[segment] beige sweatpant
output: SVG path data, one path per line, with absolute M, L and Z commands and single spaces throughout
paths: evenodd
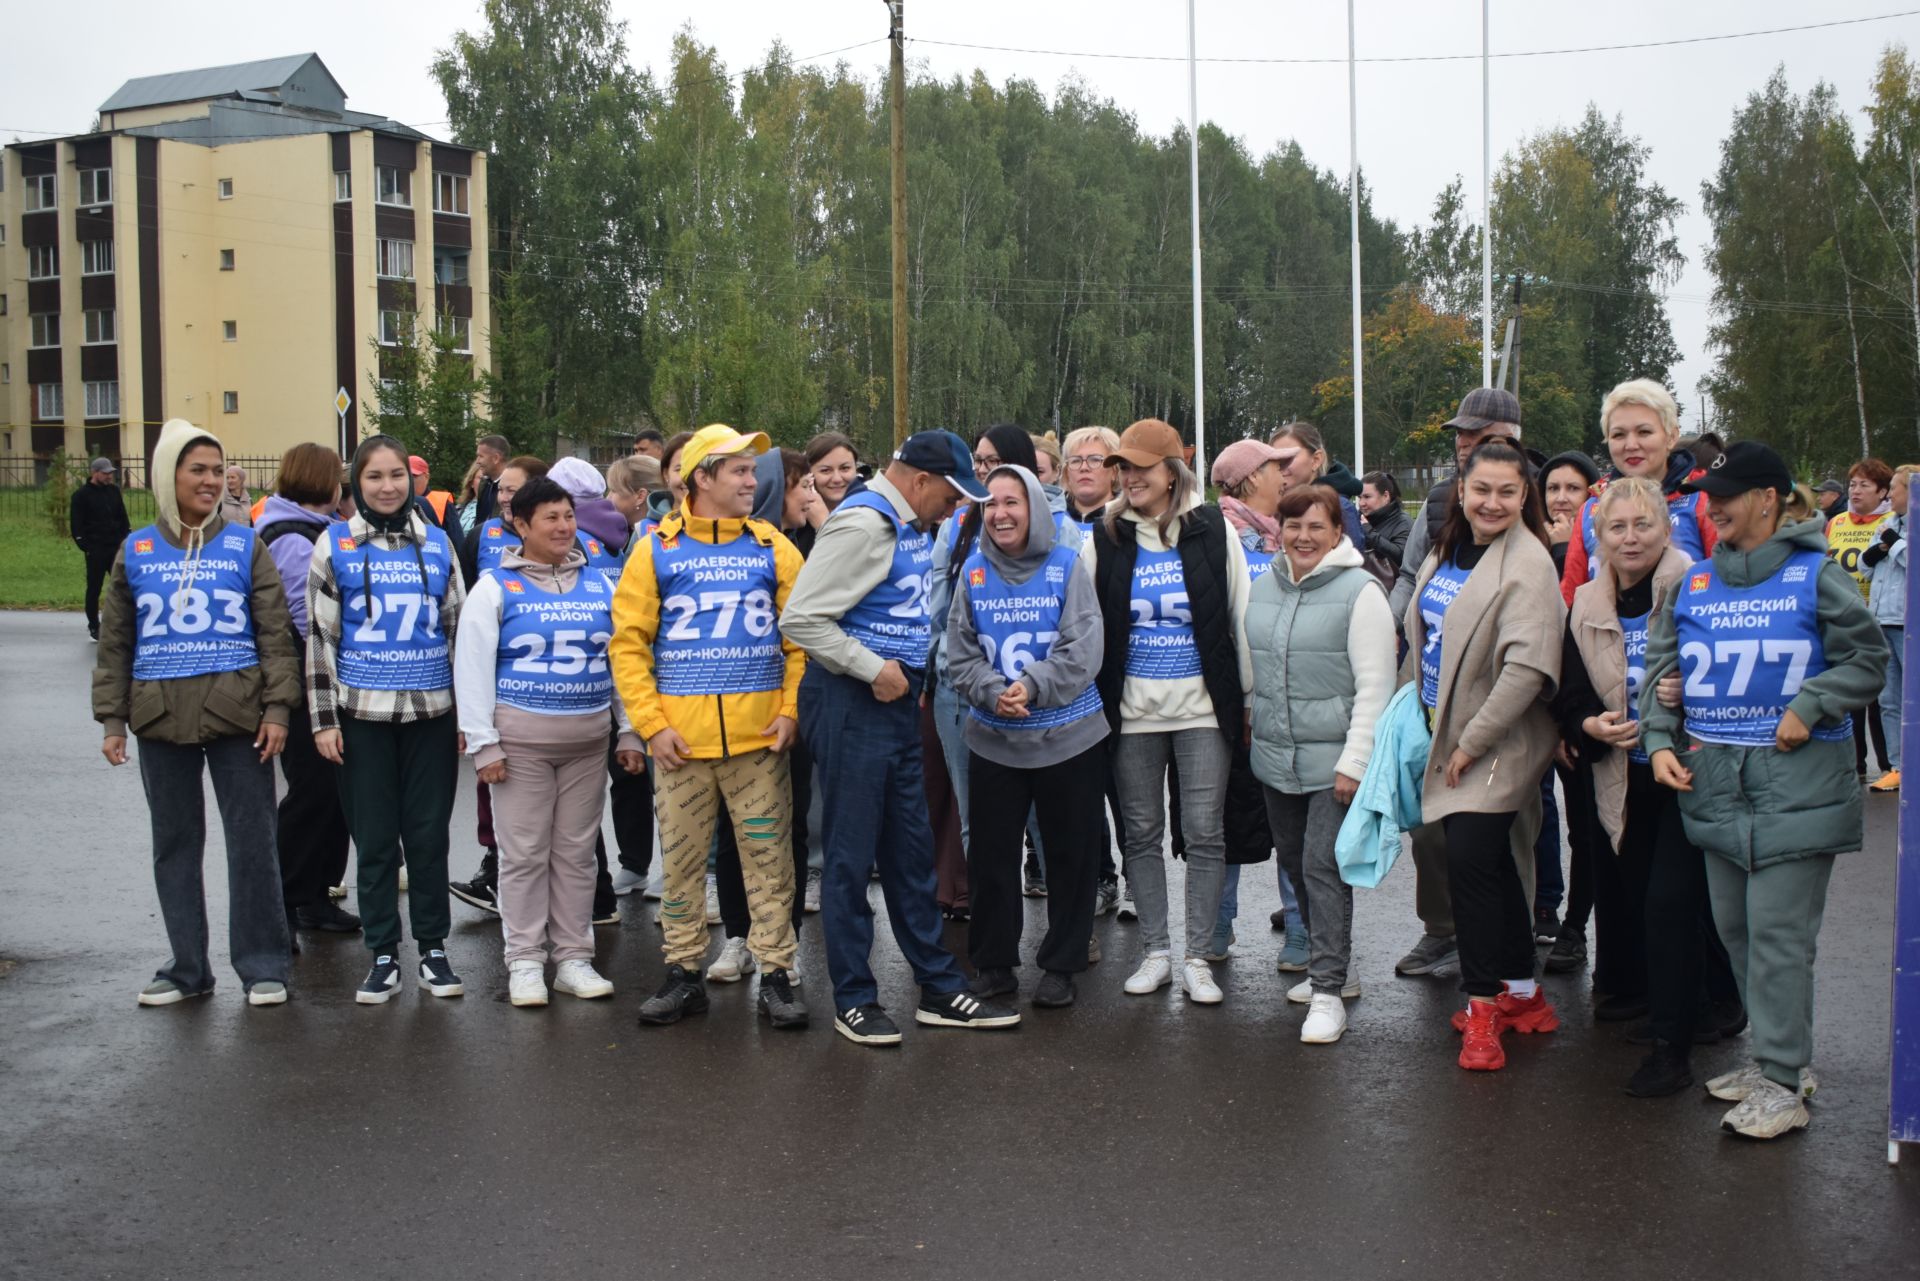
M 750 914 L 748 947 L 764 968 L 791 969 L 797 942 L 790 918 L 795 890 L 790 847 L 790 756 L 765 749 L 723 760 L 692 760 L 671 771 L 655 768 L 655 803 L 662 848 L 663 888 L 661 914 L 666 962 L 698 971 L 707 952 L 706 871 L 716 818 L 716 801 L 723 797 L 735 831 Z
M 594 958 L 592 911 L 597 871 L 595 851 L 607 787 L 605 746 L 601 740 L 586 754 L 569 757 L 541 756 L 531 749 L 506 757 L 507 779 L 491 786 L 498 855 L 498 901 L 507 963 L 523 959 L 544 960 L 550 947 L 553 962 Z

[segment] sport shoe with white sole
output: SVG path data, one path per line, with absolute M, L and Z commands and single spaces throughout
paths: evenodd
M 706 880 L 705 908 L 706 924 L 710 927 L 720 927 L 722 923 L 716 876 L 709 874 Z
M 544 967 L 540 962 L 532 960 L 522 960 L 512 963 L 509 970 L 509 1000 L 512 1005 L 518 1007 L 545 1007 L 550 999 L 544 979 Z
M 1801 1095 L 1764 1077 L 1721 1121 L 1723 1130 L 1752 1139 L 1772 1139 L 1809 1125 L 1810 1115 Z
M 1116 920 L 1131 922 L 1138 919 L 1137 911 L 1130 888 L 1122 892 L 1116 912 Z
M 409 875 L 406 867 L 403 863 L 398 871 L 397 884 L 400 892 L 407 892 L 409 888 Z
M 1222 1003 L 1223 995 L 1214 978 L 1211 967 L 1205 959 L 1200 957 L 1187 957 L 1183 967 L 1182 982 L 1186 996 L 1195 1003 L 1212 1005 Z
M 1395 966 L 1395 973 L 1404 976 L 1419 976 L 1432 975 L 1445 968 L 1458 965 L 1458 947 L 1454 937 L 1439 938 L 1431 935 L 1423 935 L 1419 942 Z
M 660 863 L 656 862 L 649 872 L 647 881 L 642 893 L 644 899 L 655 901 L 659 901 L 663 898 L 664 876 L 663 868 Z
M 720 956 L 707 968 L 706 976 L 709 981 L 725 983 L 737 982 L 755 969 L 755 960 L 748 948 L 746 938 L 726 938 Z
M 1337 995 L 1326 993 L 1313 993 L 1308 1015 L 1302 1026 L 1300 1037 L 1302 1044 L 1329 1044 L 1339 1041 L 1346 1030 L 1347 1020 L 1343 1000 Z
M 1744 1067 L 1708 1080 L 1705 1087 L 1710 1096 L 1723 1100 L 1737 1102 L 1744 1100 L 1753 1089 L 1766 1079 L 1757 1063 L 1749 1063 Z M 1814 1071 L 1809 1067 L 1800 1070 L 1801 1096 L 1810 1100 L 1818 1090 L 1819 1082 Z
M 1299 983 L 1288 989 L 1285 997 L 1289 1002 L 1299 1004 L 1310 1004 L 1314 994 L 1310 979 Z M 1359 979 L 1350 977 L 1341 988 L 1339 996 L 1345 999 L 1356 999 L 1362 995 L 1362 985 Z
M 330 899 L 341 900 L 347 896 L 348 888 L 346 884 L 345 883 L 328 887 L 327 895 Z
M 255 983 L 246 993 L 249 1006 L 264 1006 L 284 1004 L 288 998 L 287 987 L 279 981 L 263 980 Z
M 1139 995 L 1151 993 L 1169 984 L 1172 978 L 1172 967 L 1169 953 L 1153 953 L 1146 956 L 1135 971 L 1124 983 L 1124 991 L 1128 994 Z
M 614 984 L 596 971 L 589 961 L 582 959 L 569 959 L 558 964 L 553 985 L 555 991 L 567 993 L 582 999 L 596 999 L 613 995 Z
M 142 1006 L 164 1006 L 180 1002 L 194 996 L 204 996 L 206 992 L 192 993 L 186 992 L 170 980 L 162 978 L 157 978 L 138 993 L 137 1003 Z
M 624 897 L 637 890 L 643 890 L 646 884 L 646 876 L 622 866 L 612 876 L 611 884 L 613 893 L 619 897 Z
M 400 986 L 399 966 L 394 956 L 387 954 L 377 956 L 368 974 L 356 991 L 355 996 L 356 1003 L 367 1004 L 384 1004 Z
M 836 1012 L 835 1030 L 854 1043 L 869 1045 L 898 1045 L 903 1037 L 898 1027 L 877 1003 L 870 1003 Z
M 436 947 L 424 953 L 421 959 L 418 976 L 421 983 L 435 997 L 449 998 L 462 996 L 464 992 L 463 980 L 453 971 L 446 953 Z
M 807 914 L 818 914 L 821 909 L 821 870 L 816 868 L 808 868 L 804 890 L 803 912 Z
M 915 1010 L 915 1021 L 924 1025 L 973 1029 L 994 1029 L 1019 1025 L 1021 1017 L 1017 1011 L 994 1002 L 980 1000 L 967 991 L 940 994 L 930 993 L 923 995 Z

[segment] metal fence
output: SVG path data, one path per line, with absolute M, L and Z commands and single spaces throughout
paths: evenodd
M 39 519 L 45 512 L 48 499 L 47 484 L 52 463 L 48 458 L 17 458 L 0 460 L 0 519 L 15 521 Z M 121 461 L 117 480 L 122 489 L 129 515 L 136 526 L 155 515 L 145 459 L 134 458 Z M 229 457 L 228 463 L 245 469 L 247 486 L 252 499 L 271 492 L 277 481 L 279 459 L 263 457 Z M 70 488 L 86 483 L 87 458 L 69 459 Z

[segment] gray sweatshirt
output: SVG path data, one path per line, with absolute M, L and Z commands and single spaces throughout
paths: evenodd
M 1093 683 L 1104 656 L 1104 629 L 1089 560 L 1081 555 L 1066 578 L 1058 631 L 1044 660 L 1028 664 L 1018 681 L 1027 688 L 1030 708 L 1067 707 Z M 1009 768 L 1041 768 L 1073 758 L 1104 739 L 1109 731 L 1105 716 L 1095 714 L 1044 730 L 1003 730 L 968 715 L 964 724 L 965 742 L 974 753 Z M 947 623 L 945 652 L 949 677 L 962 703 L 990 713 L 1009 684 L 998 667 L 987 659 L 975 627 L 969 584 L 957 575 Z M 1027 488 L 1030 518 L 1026 548 L 1016 556 L 1003 553 L 983 528 L 980 543 L 982 553 L 997 573 L 1012 585 L 1026 584 L 1039 571 L 1055 548 L 1055 533 L 1046 495 L 1034 474 L 1019 466 L 1002 466 L 989 476 L 1016 475 Z

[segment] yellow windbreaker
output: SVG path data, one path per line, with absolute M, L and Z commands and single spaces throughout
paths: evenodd
M 720 759 L 770 747 L 774 740 L 766 733 L 777 716 L 797 717 L 797 695 L 806 660 L 803 652 L 783 638 L 784 671 L 780 689 L 756 693 L 680 696 L 661 694 L 655 680 L 654 643 L 659 630 L 661 606 L 654 556 L 657 546 L 684 537 L 717 546 L 745 538 L 774 550 L 777 584 L 775 614 L 783 610 L 803 560 L 798 550 L 774 526 L 758 520 L 695 518 L 683 502 L 629 553 L 616 592 L 613 613 L 614 634 L 609 649 L 615 683 L 635 730 L 647 741 L 670 726 L 687 742 L 693 759 Z

